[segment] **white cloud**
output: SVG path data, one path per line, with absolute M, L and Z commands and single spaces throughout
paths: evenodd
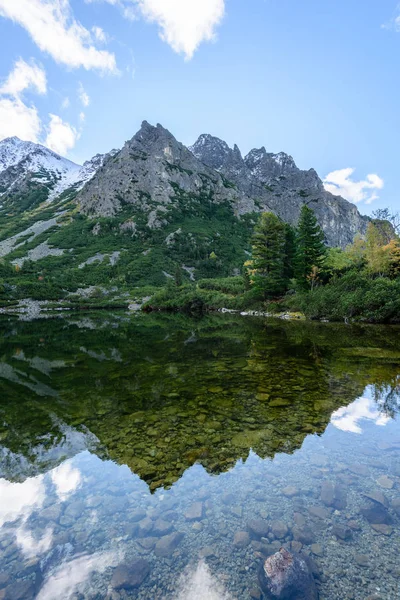
M 391 419 L 379 411 L 378 407 L 372 399 L 367 397 L 362 397 L 345 407 L 341 407 L 332 414 L 331 418 L 331 422 L 335 427 L 344 431 L 361 434 L 363 430 L 361 426 L 363 421 L 374 421 L 377 426 L 385 426 Z
M 18 98 L 0 98 L 0 140 L 9 137 L 16 136 L 26 141 L 38 142 L 41 129 L 41 122 L 37 110 L 34 106 L 27 106 L 23 101 Z
M 215 30 L 222 20 L 225 12 L 225 0 L 169 0 L 136 0 L 139 9 L 144 18 L 152 22 L 156 22 L 161 28 L 160 37 L 170 45 L 175 52 L 184 54 L 187 60 L 191 59 L 195 51 L 203 41 L 209 41 L 215 39 Z
M 45 145 L 59 154 L 64 155 L 74 146 L 79 137 L 78 131 L 68 123 L 62 120 L 59 116 L 50 113 L 50 122 L 47 136 L 45 141 Z
M 99 50 L 94 46 L 92 34 L 74 18 L 68 0 L 0 0 L 0 16 L 10 19 L 25 28 L 39 48 L 53 57 L 56 62 L 64 64 L 72 68 L 82 67 L 87 70 L 94 69 L 104 72 L 117 73 L 115 55 L 104 50 Z
M 33 63 L 29 64 L 23 60 L 19 59 L 3 84 L 0 88 L 0 139 L 12 136 L 17 136 L 24 140 L 37 142 L 41 131 L 41 122 L 36 107 L 32 105 L 28 106 L 21 98 L 22 94 L 26 89 L 31 88 L 41 94 L 46 93 L 47 84 L 45 71 L 40 67 Z
M 364 202 L 369 205 L 378 198 L 377 191 L 383 189 L 385 181 L 376 174 L 368 174 L 365 180 L 355 181 L 351 178 L 355 170 L 352 167 L 339 170 L 333 171 L 326 176 L 323 181 L 325 189 L 335 195 L 340 195 L 350 201 L 355 203 Z
M 86 92 L 82 84 L 80 82 L 78 92 L 79 98 L 83 106 L 85 107 L 89 106 L 90 102 L 90 98 L 88 94 Z
M 66 109 L 69 108 L 70 104 L 70 100 L 69 97 L 65 97 L 62 102 L 61 107 L 62 109 Z
M 53 600 L 57 598 L 62 598 L 66 600 L 76 596 L 76 592 L 87 582 L 93 572 L 97 572 L 102 573 L 111 566 L 115 566 L 123 559 L 122 552 L 111 552 L 95 553 L 91 555 L 84 554 L 77 557 L 66 563 L 62 563 L 54 570 L 51 573 L 45 581 L 37 596 L 37 600 Z
M 75 492 L 80 485 L 82 481 L 81 473 L 78 469 L 73 467 L 70 461 L 64 463 L 56 468 L 51 473 L 51 477 L 54 485 L 55 485 L 58 497 L 62 501 L 66 500 L 68 496 Z
M 32 61 L 30 65 L 22 59 L 16 61 L 13 69 L 4 83 L 0 88 L 0 94 L 3 94 L 17 96 L 25 90 L 31 87 L 35 89 L 40 94 L 45 94 L 47 90 L 46 72 Z
M 21 518 L 25 523 L 34 511 L 41 508 L 45 499 L 44 475 L 36 477 L 27 479 L 22 483 L 16 483 L 10 482 L 4 479 L 0 479 L 0 496 L 2 500 L 0 504 L 0 528 L 7 522 L 11 522 Z
M 93 26 L 91 30 L 96 40 L 101 43 L 106 43 L 108 39 L 107 35 L 101 27 L 97 26 Z
M 85 120 L 85 113 L 82 111 L 81 113 L 80 111 L 79 118 L 82 124 Z
M 202 42 L 215 40 L 217 26 L 221 23 L 225 13 L 225 0 L 103 0 L 112 5 L 118 6 L 122 11 L 124 17 L 130 20 L 135 20 L 141 16 L 148 21 L 159 25 L 161 39 L 169 44 L 175 52 L 183 54 L 187 60 L 191 59 Z M 89 3 L 97 0 L 85 0 Z

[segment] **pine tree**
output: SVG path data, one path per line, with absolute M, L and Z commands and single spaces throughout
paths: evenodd
M 324 242 L 325 237 L 323 232 L 317 221 L 313 210 L 306 205 L 302 206 L 298 227 L 297 244 L 295 267 L 295 276 L 299 286 L 306 289 L 310 288 L 310 277 L 314 271 L 313 268 L 321 269 L 323 265 L 326 249 Z
M 263 298 L 278 296 L 283 294 L 287 288 L 285 277 L 285 260 L 286 228 L 284 223 L 273 213 L 263 213 L 255 229 L 252 240 L 252 245 L 253 255 L 249 270 L 250 279 L 253 287 Z
M 296 238 L 296 231 L 290 224 L 285 224 L 285 248 L 284 271 L 284 276 L 287 287 L 290 285 L 290 280 L 294 279 L 295 273 L 296 247 L 297 247 Z

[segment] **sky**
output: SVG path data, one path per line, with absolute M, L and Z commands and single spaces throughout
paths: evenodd
M 239 146 L 244 155 L 253 147 L 265 146 L 268 152 L 283 151 L 293 156 L 300 169 L 316 168 L 327 189 L 356 203 L 361 212 L 369 214 L 378 208 L 400 209 L 397 186 L 400 89 L 398 67 L 400 52 L 400 6 L 393 0 L 223 0 L 0 0 L 0 140 L 13 135 L 43 144 L 78 163 L 123 144 L 135 134 L 143 120 L 166 127 L 183 143 L 190 146 L 201 133 L 209 133 Z

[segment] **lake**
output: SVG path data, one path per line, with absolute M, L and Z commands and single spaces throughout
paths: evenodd
M 355 326 L 273 320 L 217 314 L 195 319 L 181 315 L 102 313 L 64 313 L 34 321 L 2 316 L 0 350 L 0 600 L 128 599 L 223 600 L 261 599 L 256 572 L 260 561 L 283 547 L 310 557 L 321 600 L 394 600 L 400 597 L 400 367 L 400 329 L 395 327 Z

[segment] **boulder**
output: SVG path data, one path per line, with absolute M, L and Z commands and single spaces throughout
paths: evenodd
M 111 584 L 114 589 L 131 589 L 138 588 L 144 581 L 150 573 L 150 564 L 145 560 L 140 558 L 128 563 L 119 565 L 115 570 L 112 577 Z
M 155 551 L 155 555 L 158 557 L 167 557 L 171 556 L 178 546 L 182 540 L 185 534 L 181 532 L 175 532 L 171 534 L 160 538 L 156 544 Z
M 258 575 L 259 583 L 266 600 L 318 600 L 318 593 L 314 578 L 309 566 L 305 558 L 298 554 L 290 552 L 283 547 L 278 552 L 263 561 L 259 568 Z
M 270 529 L 268 522 L 263 519 L 255 519 L 248 522 L 247 527 L 251 537 L 256 539 L 260 539 L 263 537 L 267 537 Z
M 370 524 L 385 524 L 389 525 L 392 523 L 392 519 L 388 511 L 385 506 L 376 502 L 371 502 L 366 507 L 361 508 L 360 512 L 366 519 Z

